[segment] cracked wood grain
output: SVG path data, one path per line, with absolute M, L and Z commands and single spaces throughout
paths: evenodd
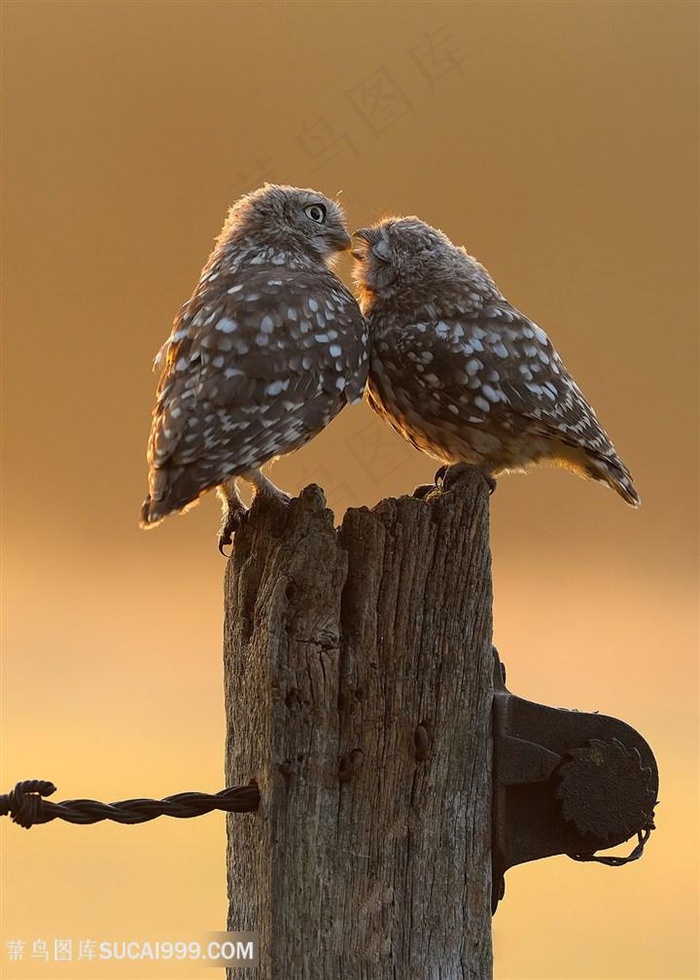
M 444 980 L 491 977 L 490 852 L 491 777 L 492 609 L 487 489 L 479 477 L 421 499 L 406 497 L 348 511 L 338 530 L 319 488 L 309 486 L 286 510 L 260 499 L 237 535 L 225 582 L 226 785 L 257 781 L 262 798 L 258 813 L 228 816 L 229 929 L 261 934 L 261 965 L 245 975 L 277 980 Z

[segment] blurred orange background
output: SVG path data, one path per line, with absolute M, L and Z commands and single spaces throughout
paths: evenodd
M 117 799 L 223 788 L 222 581 L 225 566 L 214 545 L 220 511 L 212 494 L 190 513 L 147 535 L 136 527 L 146 479 L 145 447 L 156 380 L 149 367 L 181 302 L 187 299 L 231 201 L 267 179 L 341 193 L 351 227 L 366 225 L 384 213 L 416 213 L 485 262 L 510 300 L 547 330 L 634 474 L 644 507 L 635 513 L 610 492 L 556 470 L 502 478 L 492 502 L 496 640 L 514 692 L 540 702 L 614 714 L 639 729 L 654 749 L 662 775 L 657 827 L 643 860 L 618 870 L 556 858 L 512 870 L 493 926 L 497 980 L 588 978 L 693 978 L 698 976 L 697 834 L 698 228 L 698 6 L 679 2 L 439 3 L 6 3 L 4 17 L 4 159 L 2 792 L 22 778 L 51 778 L 58 786 L 57 798 Z M 83 828 L 55 823 L 26 832 L 3 820 L 0 976 L 11 978 L 198 978 L 213 975 L 191 963 L 93 964 L 75 961 L 80 940 L 191 939 L 226 925 L 224 816 L 211 815 L 191 821 Z M 361 405 L 348 409 L 318 440 L 274 467 L 275 482 L 294 493 L 311 481 L 322 484 L 339 521 L 345 508 L 408 492 L 436 469 Z M 33 941 L 73 938 L 74 962 L 46 962 L 31 953 Z M 8 940 L 26 942 L 23 962 L 10 962 Z M 349 259 L 338 268 L 349 282 Z

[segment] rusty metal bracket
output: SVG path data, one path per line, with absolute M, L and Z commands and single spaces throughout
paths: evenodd
M 606 715 L 555 708 L 531 702 L 514 695 L 505 687 L 505 670 L 494 647 L 493 741 L 494 745 L 492 853 L 493 878 L 492 905 L 493 912 L 505 891 L 504 874 L 511 866 L 561 853 L 577 860 L 595 860 L 614 867 L 639 858 L 654 825 L 653 821 L 658 789 L 658 770 L 652 751 L 644 739 L 626 723 Z M 594 852 L 622 844 L 636 834 L 639 842 L 629 857 L 598 857 Z

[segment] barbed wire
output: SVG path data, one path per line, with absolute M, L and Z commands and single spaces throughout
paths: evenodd
M 56 786 L 48 780 L 26 780 L 17 783 L 10 793 L 0 795 L 0 816 L 9 815 L 13 822 L 25 829 L 57 819 L 76 824 L 92 824 L 106 820 L 124 824 L 138 824 L 164 816 L 183 819 L 202 815 L 216 810 L 227 812 L 251 812 L 258 809 L 260 798 L 257 784 L 253 781 L 247 786 L 225 789 L 213 795 L 199 792 L 185 792 L 166 797 L 160 800 L 138 798 L 106 804 L 92 799 L 76 799 L 54 803 L 43 798 L 56 793 Z

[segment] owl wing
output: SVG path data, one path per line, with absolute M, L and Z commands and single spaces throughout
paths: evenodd
M 503 419 L 515 432 L 524 431 L 557 441 L 576 449 L 585 447 L 587 453 L 606 459 L 616 454 L 593 409 L 566 368 L 545 332 L 516 309 L 504 305 L 486 309 L 481 319 L 487 334 L 484 340 L 487 349 L 502 355 L 502 346 L 506 347 L 509 356 L 504 360 L 505 371 L 494 356 L 488 361 L 499 376 L 495 390 L 501 393 L 501 408 L 507 406 Z M 497 337 L 494 345 L 494 330 Z
M 437 342 L 432 349 L 432 362 L 423 367 L 423 373 L 436 381 L 435 397 L 441 402 L 446 400 L 457 407 L 460 415 L 473 424 L 486 424 L 490 418 L 496 419 L 499 427 L 517 434 L 537 435 L 576 448 L 584 446 L 588 452 L 605 459 L 615 452 L 593 410 L 568 372 L 545 332 L 515 309 L 501 301 L 497 305 L 487 306 L 477 313 L 465 313 L 446 318 L 436 325 Z
M 288 270 L 273 265 L 219 275 L 215 281 L 205 280 L 177 316 L 172 334 L 159 354 L 163 369 L 158 388 L 148 453 L 152 468 L 200 466 L 202 483 L 210 486 L 303 443 L 327 424 L 342 407 L 361 393 L 367 371 L 367 329 L 355 300 L 332 273 L 320 270 Z

